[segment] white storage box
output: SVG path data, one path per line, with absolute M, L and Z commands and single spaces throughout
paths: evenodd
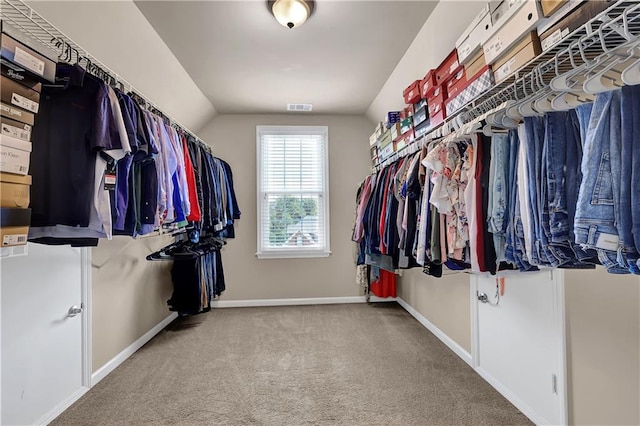
M 29 168 L 31 150 L 32 146 L 31 142 L 27 142 L 7 135 L 0 135 L 0 172 L 13 173 L 23 175 L 27 175 Z

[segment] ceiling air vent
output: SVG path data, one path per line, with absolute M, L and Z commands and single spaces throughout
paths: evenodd
M 306 112 L 308 112 L 312 111 L 312 104 L 287 104 L 287 111 Z

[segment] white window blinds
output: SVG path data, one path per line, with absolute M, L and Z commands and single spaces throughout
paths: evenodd
M 329 253 L 327 165 L 327 127 L 282 127 L 260 126 L 257 129 L 258 161 L 258 257 L 306 257 L 325 256 Z

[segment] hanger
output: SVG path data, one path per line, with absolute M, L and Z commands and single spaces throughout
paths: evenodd
M 632 63 L 627 65 L 625 69 L 621 72 L 620 79 L 615 82 L 620 82 L 620 81 L 626 85 L 635 85 L 640 84 L 640 58 L 636 58 Z M 623 13 L 623 18 L 624 26 L 627 36 L 629 33 L 629 20 L 628 13 L 632 12 L 630 8 Z M 636 42 L 635 47 L 639 46 Z M 632 9 L 634 10 L 638 8 L 637 7 Z
M 540 95 L 535 93 L 540 93 L 540 90 L 544 90 L 543 88 L 539 88 L 536 84 L 535 79 L 535 72 L 531 72 L 531 91 L 532 95 L 519 104 L 517 109 L 519 114 L 524 117 L 541 116 L 542 114 L 534 108 L 534 103 Z M 546 92 L 542 94 L 546 96 Z M 527 84 L 526 80 L 524 84 Z
M 559 70 L 556 68 L 557 75 L 551 81 L 549 85 L 552 89 L 559 92 L 564 91 L 571 91 L 571 90 L 577 82 L 582 82 L 581 78 L 587 70 L 596 66 L 603 60 L 601 56 L 599 56 L 594 59 L 589 59 L 584 51 L 584 47 L 586 44 L 586 40 L 591 36 L 587 35 L 570 45 L 567 50 L 558 54 L 560 56 L 564 54 L 565 52 L 568 53 L 572 69 L 561 74 L 558 74 Z M 575 61 L 574 53 L 577 50 L 583 62 L 580 66 Z M 597 34 L 602 38 L 602 26 L 597 30 Z
M 623 24 L 621 30 L 619 25 L 615 25 L 613 28 L 628 41 L 627 42 L 613 50 L 608 49 L 605 38 L 602 36 L 602 32 L 597 33 L 601 37 L 600 43 L 606 55 L 607 62 L 603 68 L 594 73 L 584 81 L 583 88 L 586 93 L 595 94 L 616 89 L 622 87 L 625 83 L 622 78 L 623 72 L 636 63 L 640 62 L 640 39 L 629 33 L 628 9 L 623 13 Z

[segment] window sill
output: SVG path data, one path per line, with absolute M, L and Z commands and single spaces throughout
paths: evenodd
M 280 251 L 275 252 L 259 252 L 255 254 L 258 259 L 276 259 L 299 258 L 301 259 L 306 258 L 325 258 L 331 255 L 331 251 L 306 252 Z

